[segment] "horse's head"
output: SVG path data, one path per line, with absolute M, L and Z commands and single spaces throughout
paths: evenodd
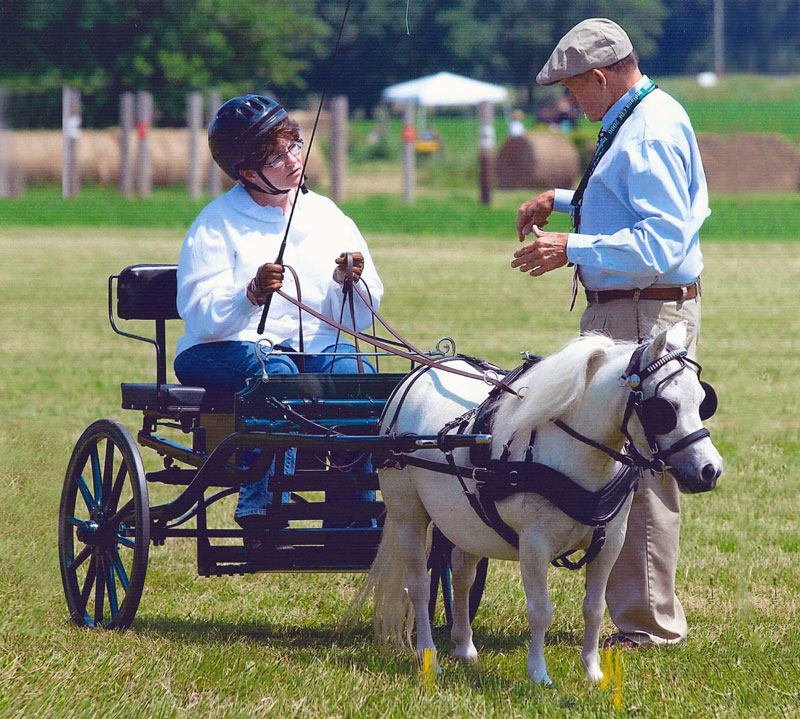
M 716 394 L 710 385 L 700 380 L 700 365 L 686 357 L 687 325 L 681 322 L 657 335 L 652 341 L 634 352 L 624 378 L 636 399 L 627 425 L 635 446 L 641 446 L 642 434 L 654 457 L 665 464 L 683 492 L 696 493 L 708 491 L 714 488 L 723 470 L 722 459 L 702 422 L 714 414 L 717 406 Z

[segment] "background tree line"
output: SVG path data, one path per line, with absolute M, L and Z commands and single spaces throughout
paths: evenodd
M 86 93 L 85 123 L 97 127 L 116 124 L 118 93 L 146 88 L 155 94 L 161 124 L 182 124 L 187 90 L 219 87 L 225 95 L 248 90 L 271 91 L 295 106 L 322 91 L 345 2 L 339 0 L 50 0 L 0 0 L 0 84 L 17 93 L 30 93 L 31 101 L 13 103 L 13 123 L 28 126 L 59 125 L 61 84 L 68 83 Z M 353 0 L 331 82 L 331 92 L 349 95 L 351 106 L 371 111 L 386 85 L 443 69 L 517 87 L 519 104 L 529 106 L 535 102 L 535 74 L 562 33 L 580 19 L 592 16 L 610 16 L 629 30 L 645 70 L 655 75 L 691 73 L 713 68 L 713 0 L 408 0 Z M 728 72 L 786 73 L 800 71 L 800 0 L 725 0 L 725 64 Z

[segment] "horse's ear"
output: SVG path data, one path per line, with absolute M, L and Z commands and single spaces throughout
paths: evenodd
M 668 344 L 678 348 L 682 347 L 687 348 L 690 340 L 688 330 L 688 322 L 685 320 L 674 324 L 667 332 L 667 336 L 666 337 Z
M 667 341 L 668 330 L 665 329 L 653 338 L 642 358 L 641 365 L 643 367 L 650 364 L 663 354 L 666 347 Z
M 596 350 L 589 356 L 586 371 L 586 384 L 588 385 L 591 381 L 596 373 L 601 367 L 606 356 L 606 350 Z

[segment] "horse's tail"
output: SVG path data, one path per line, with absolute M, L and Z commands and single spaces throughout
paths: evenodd
M 415 615 L 413 606 L 406 589 L 406 573 L 404 559 L 398 550 L 397 533 L 397 524 L 393 519 L 391 513 L 387 511 L 387 517 L 383 528 L 381 541 L 366 582 L 345 613 L 345 622 L 353 619 L 358 614 L 370 595 L 374 593 L 374 614 L 373 621 L 375 637 L 378 642 L 390 644 L 400 649 L 413 647 L 412 637 Z

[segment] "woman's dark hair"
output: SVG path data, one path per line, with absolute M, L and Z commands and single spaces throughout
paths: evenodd
M 300 139 L 299 123 L 287 116 L 265 134 L 240 166 L 240 169 L 260 169 L 269 157 L 277 152 L 280 141 L 285 140 L 290 144 Z

